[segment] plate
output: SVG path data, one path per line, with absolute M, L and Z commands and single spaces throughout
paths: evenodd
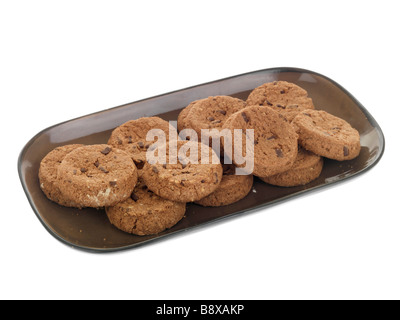
M 32 138 L 21 151 L 18 161 L 18 171 L 23 188 L 34 212 L 44 226 L 55 238 L 72 247 L 92 252 L 110 252 L 132 248 L 162 239 L 230 217 L 267 207 L 278 202 L 335 184 L 364 173 L 378 163 L 384 152 L 384 135 L 378 124 L 371 115 L 353 96 L 337 83 L 325 76 L 311 71 L 294 68 L 273 68 L 243 74 L 191 87 L 142 100 L 88 115 L 53 126 L 42 131 Z M 41 159 L 49 152 L 58 146 L 75 143 L 88 144 L 99 144 L 107 142 L 112 130 L 128 120 L 146 116 L 158 116 L 166 120 L 176 120 L 180 110 L 188 105 L 191 101 L 210 96 L 225 95 L 246 99 L 251 90 L 263 83 L 282 80 L 294 83 L 307 90 L 317 109 L 321 109 L 346 120 L 359 131 L 361 142 L 361 153 L 356 159 L 342 162 L 326 159 L 322 173 L 318 179 L 304 186 L 287 188 L 271 186 L 256 178 L 251 192 L 246 198 L 232 205 L 216 208 L 205 208 L 191 203 L 187 205 L 186 215 L 177 225 L 159 234 L 150 236 L 138 236 L 125 233 L 117 229 L 109 222 L 104 210 L 88 209 L 82 210 L 62 207 L 48 200 L 40 189 L 38 178 L 38 171 Z

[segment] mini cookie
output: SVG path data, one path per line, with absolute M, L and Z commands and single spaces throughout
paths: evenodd
M 314 109 L 312 99 L 308 97 L 307 91 L 295 84 L 284 81 L 273 81 L 275 82 L 266 83 L 258 87 L 251 92 L 246 102 L 249 105 L 256 105 L 269 106 L 286 117 L 290 123 L 298 113 L 307 109 Z
M 65 156 L 58 168 L 57 178 L 59 187 L 61 191 L 68 199 L 72 199 L 79 207 L 97 207 L 112 206 L 124 200 L 130 196 L 137 182 L 137 170 L 130 156 L 125 152 L 107 145 L 99 145 L 83 146 L 72 151 Z
M 186 118 L 186 122 L 189 128 L 191 128 L 195 130 L 199 138 L 201 138 L 201 129 L 215 129 L 220 130 L 228 118 L 234 113 L 246 107 L 246 103 L 242 100 L 228 96 L 214 96 L 197 102 L 189 108 Z
M 186 204 L 163 199 L 158 196 L 149 190 L 143 183 L 139 183 L 129 198 L 122 202 L 112 207 L 106 207 L 106 213 L 111 223 L 119 229 L 126 232 L 142 236 L 156 234 L 170 228 L 179 222 L 184 216 L 186 209 Z
M 166 162 L 162 163 L 151 164 L 147 162 L 143 168 L 142 178 L 149 189 L 164 199 L 181 202 L 193 202 L 205 197 L 216 190 L 221 181 L 223 171 L 219 159 L 213 150 L 207 146 L 197 142 L 189 141 L 177 141 L 177 148 L 178 152 L 174 157 L 172 152 L 166 144 L 164 152 L 167 154 Z M 188 152 L 183 152 L 190 148 L 190 159 Z M 154 154 L 158 154 L 156 149 Z M 197 149 L 197 154 L 194 153 Z M 208 164 L 203 162 L 208 161 Z
M 212 193 L 206 197 L 194 203 L 204 206 L 218 207 L 227 205 L 232 204 L 239 201 L 245 197 L 250 191 L 253 185 L 253 175 L 235 175 L 235 167 L 232 165 L 223 165 L 224 170 L 222 180 L 218 188 Z
M 309 110 L 301 112 L 293 121 L 293 124 L 299 136 L 299 142 L 302 147 L 319 155 L 339 161 L 352 159 L 358 156 L 360 152 L 360 137 L 358 131 L 352 127 L 346 121 L 321 110 Z
M 258 106 L 250 106 L 232 115 L 226 122 L 223 128 L 230 130 L 231 134 L 236 129 L 242 129 L 242 145 L 240 150 L 239 146 L 233 143 L 232 160 L 234 164 L 241 168 L 245 167 L 246 163 L 241 164 L 239 160 L 246 153 L 248 160 L 254 159 L 254 167 L 253 174 L 260 177 L 270 176 L 287 170 L 291 168 L 296 158 L 298 146 L 297 135 L 294 129 L 286 119 L 280 114 L 268 107 Z M 251 140 L 246 133 L 247 128 L 254 131 L 254 141 Z M 246 152 L 246 145 L 255 147 L 252 154 L 250 149 Z M 228 149 L 225 139 L 223 139 L 224 148 Z M 242 153 L 238 153 L 239 149 Z
M 300 147 L 298 153 L 296 160 L 292 168 L 287 171 L 268 177 L 260 178 L 265 182 L 269 184 L 278 186 L 287 187 L 291 187 L 295 186 L 304 185 L 318 178 L 322 170 L 323 166 L 323 158 Z
M 84 146 L 80 144 L 73 144 L 71 145 L 62 146 L 56 148 L 47 154 L 42 160 L 40 164 L 39 173 L 39 178 L 40 186 L 45 195 L 51 200 L 63 206 L 72 207 L 78 206 L 71 200 L 66 198 L 62 193 L 58 185 L 57 177 L 57 173 L 58 167 L 66 155 L 72 151 L 78 148 Z
M 193 105 L 204 99 L 200 99 L 192 102 L 179 113 L 177 120 L 177 128 L 179 132 L 186 128 L 189 128 L 189 125 L 187 120 L 187 116 Z
M 153 129 L 160 129 L 164 132 L 167 142 L 169 138 L 170 130 L 177 134 L 176 129 L 171 126 L 168 122 L 158 117 L 145 117 L 129 121 L 116 128 L 112 133 L 108 141 L 108 144 L 116 148 L 123 150 L 128 153 L 139 167 L 141 163 L 143 164 L 146 159 L 146 151 L 153 143 L 157 141 L 157 138 L 151 141 L 147 141 L 146 137 L 149 131 Z

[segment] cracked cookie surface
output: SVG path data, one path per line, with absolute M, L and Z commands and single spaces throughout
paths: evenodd
M 223 170 L 218 157 L 212 149 L 205 145 L 197 142 L 189 141 L 177 141 L 177 147 L 178 153 L 174 154 L 171 150 L 168 145 L 164 146 L 167 156 L 164 163 L 159 163 L 151 164 L 147 161 L 143 168 L 142 177 L 149 189 L 161 197 L 170 200 L 181 202 L 190 202 L 197 201 L 215 191 L 221 182 Z M 203 162 L 207 158 L 208 164 Z M 197 149 L 197 154 L 192 151 Z
M 288 121 L 280 114 L 268 107 L 258 106 L 249 106 L 242 110 L 235 113 L 228 119 L 223 128 L 229 129 L 232 134 L 235 129 L 242 129 L 242 146 L 240 150 L 234 144 L 232 161 L 237 166 L 243 168 L 245 164 L 241 164 L 238 160 L 246 154 L 246 157 L 254 159 L 254 167 L 253 174 L 259 177 L 264 177 L 276 174 L 288 170 L 293 164 L 296 158 L 298 146 L 297 135 L 294 129 Z M 254 134 L 254 140 L 251 140 L 246 133 L 246 129 L 253 130 Z M 246 145 L 249 146 L 253 145 L 253 152 L 247 148 L 246 151 Z M 225 148 L 226 140 L 222 140 Z M 242 155 L 238 150 L 242 151 Z
M 251 92 L 246 101 L 247 105 L 254 105 L 267 106 L 284 115 L 290 123 L 298 113 L 307 109 L 315 109 L 312 100 L 308 95 L 307 91 L 293 83 L 282 81 L 275 81 L 273 82 L 266 83 L 256 88 Z
M 301 146 L 308 150 L 324 157 L 340 161 L 353 159 L 359 155 L 361 149 L 360 144 L 360 137 L 358 131 L 352 127 L 349 123 L 344 120 L 326 112 L 321 110 L 308 110 L 302 112 L 296 116 L 292 123 L 296 130 L 299 136 L 299 142 Z
M 70 207 L 76 207 L 77 205 L 70 199 L 63 195 L 58 185 L 57 175 L 57 171 L 60 164 L 66 155 L 72 151 L 84 145 L 80 144 L 73 144 L 71 145 L 67 145 L 55 148 L 45 156 L 42 160 L 40 164 L 39 173 L 39 178 L 40 186 L 47 198 L 63 206 Z
M 146 157 L 146 152 L 151 145 L 157 141 L 157 138 L 151 141 L 147 141 L 146 137 L 149 131 L 153 129 L 161 129 L 165 136 L 167 142 L 169 139 L 170 131 L 177 134 L 176 129 L 173 127 L 166 121 L 158 117 L 144 117 L 136 120 L 131 120 L 114 129 L 108 141 L 108 144 L 114 147 L 122 150 L 130 154 L 135 163 L 139 166 L 144 164 Z
M 137 169 L 132 159 L 127 153 L 123 151 L 104 144 L 79 147 L 66 155 L 58 167 L 57 176 L 58 184 L 60 189 L 68 198 L 73 200 L 79 207 L 92 207 L 96 208 L 115 205 L 117 203 L 124 200 L 130 196 L 137 182 Z
M 137 185 L 129 198 L 122 202 L 112 207 L 107 207 L 106 212 L 110 222 L 119 229 L 126 232 L 142 236 L 147 235 L 157 234 L 165 230 L 170 228 L 179 222 L 184 216 L 186 209 L 186 203 L 172 201 L 161 198 L 148 189 L 145 184 L 141 182 Z

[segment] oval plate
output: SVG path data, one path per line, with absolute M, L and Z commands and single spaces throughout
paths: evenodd
M 18 160 L 18 169 L 21 183 L 34 212 L 47 230 L 57 239 L 70 246 L 92 252 L 109 252 L 136 247 L 157 240 L 197 227 L 245 212 L 250 212 L 305 193 L 340 182 L 360 174 L 377 164 L 384 152 L 384 136 L 379 126 L 370 114 L 349 92 L 332 80 L 320 74 L 306 70 L 293 68 L 273 68 L 243 74 L 180 90 L 131 103 L 85 116 L 56 125 L 44 130 L 31 139 L 22 150 Z M 294 83 L 307 90 L 317 109 L 321 109 L 346 120 L 359 131 L 361 140 L 361 153 L 356 159 L 340 162 L 326 159 L 322 173 L 318 179 L 304 186 L 285 188 L 271 186 L 256 178 L 251 192 L 246 198 L 232 205 L 216 208 L 206 208 L 193 204 L 188 204 L 185 218 L 172 228 L 154 236 L 137 236 L 124 233 L 110 224 L 104 210 L 88 209 L 82 210 L 62 207 L 48 200 L 39 187 L 38 172 L 41 159 L 53 149 L 59 146 L 72 143 L 91 144 L 107 143 L 112 130 L 126 121 L 146 116 L 158 116 L 166 120 L 176 120 L 180 110 L 188 105 L 191 101 L 210 96 L 225 95 L 246 99 L 251 90 L 263 83 L 282 80 Z

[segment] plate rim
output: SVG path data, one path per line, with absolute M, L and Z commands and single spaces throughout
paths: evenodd
M 190 231 L 208 226 L 211 223 L 219 223 L 223 220 L 235 217 L 242 214 L 255 212 L 286 200 L 298 197 L 306 193 L 312 192 L 325 189 L 337 184 L 359 176 L 373 168 L 381 159 L 385 150 L 385 137 L 383 131 L 378 123 L 368 110 L 350 92 L 337 82 L 326 76 L 317 72 L 305 69 L 293 67 L 272 67 L 243 73 L 175 90 L 105 109 L 91 113 L 55 124 L 40 131 L 36 134 L 27 142 L 19 153 L 17 165 L 18 173 L 21 184 L 25 194 L 32 209 L 39 220 L 44 227 L 51 235 L 62 243 L 70 247 L 92 253 L 111 253 L 138 248 L 150 243 L 155 243 L 166 239 L 173 236 L 182 235 L 183 231 Z M 278 198 L 269 202 L 258 205 L 252 208 L 240 210 L 225 216 L 213 219 L 194 226 L 190 226 L 181 230 L 165 234 L 161 234 L 156 237 L 142 241 L 138 243 L 112 248 L 95 248 L 73 243 L 65 239 L 52 230 L 48 224 L 43 219 L 40 213 L 34 204 L 32 197 L 27 188 L 22 170 L 22 160 L 27 151 L 36 139 L 45 132 L 59 126 L 70 122 L 97 115 L 101 113 L 125 107 L 129 105 L 173 94 L 178 92 L 231 79 L 258 73 L 282 73 L 284 72 L 292 72 L 313 74 L 329 81 L 345 93 L 357 106 L 365 115 L 373 127 L 377 130 L 380 147 L 379 151 L 374 160 L 365 167 L 353 174 L 349 176 L 304 190 Z

